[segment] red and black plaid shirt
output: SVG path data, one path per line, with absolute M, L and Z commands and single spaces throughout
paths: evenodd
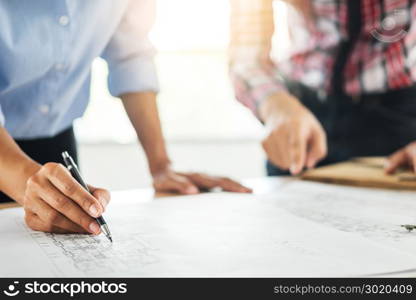
M 311 0 L 311 7 L 314 17 L 308 18 L 290 7 L 288 13 L 291 53 L 288 59 L 277 63 L 269 59 L 273 53 L 272 38 L 274 30 L 273 19 L 273 0 L 231 0 L 231 38 L 230 51 L 231 73 L 237 97 L 241 102 L 256 112 L 258 104 L 272 94 L 286 88 L 278 75 L 282 74 L 288 78 L 302 83 L 317 91 L 330 92 L 335 60 L 340 47 L 349 37 L 347 0 Z M 343 71 L 343 90 L 351 96 L 373 93 L 379 93 L 411 86 L 416 83 L 416 5 L 414 0 L 348 0 L 361 2 L 361 26 Z M 275 37 L 278 44 L 280 37 Z

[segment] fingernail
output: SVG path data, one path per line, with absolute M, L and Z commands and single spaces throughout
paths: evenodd
M 95 234 L 98 234 L 100 230 L 100 228 L 96 222 L 92 222 L 89 226 L 90 231 Z
M 388 169 L 389 168 L 391 164 L 390 161 L 385 161 L 384 166 L 384 168 Z
M 290 171 L 292 174 L 296 174 L 297 172 L 297 166 L 295 165 L 293 165 L 290 167 Z
M 99 198 L 100 203 L 105 207 L 108 205 L 108 202 L 106 198 L 101 196 Z
M 91 216 L 96 217 L 100 216 L 99 215 L 99 208 L 94 204 L 90 206 L 89 211 L 91 215 Z
M 191 186 L 186 189 L 186 193 L 193 194 L 194 194 L 198 193 L 198 189 L 196 187 L 192 186 Z

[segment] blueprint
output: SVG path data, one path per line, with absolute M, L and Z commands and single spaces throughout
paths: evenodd
M 398 273 L 416 268 L 416 232 L 408 232 L 399 225 L 416 223 L 416 193 L 347 187 L 293 180 L 288 183 L 276 185 L 275 189 L 267 192 L 256 191 L 254 195 L 222 193 L 162 198 L 151 201 L 139 201 L 133 192 L 114 193 L 112 202 L 105 215 L 114 239 L 112 245 L 104 236 L 74 235 L 64 235 L 36 232 L 27 228 L 23 221 L 23 210 L 19 208 L 0 210 L 0 276 L 21 277 L 47 277 L 51 276 L 68 277 L 127 277 L 131 276 L 172 277 L 204 276 L 215 277 L 241 277 L 366 276 Z

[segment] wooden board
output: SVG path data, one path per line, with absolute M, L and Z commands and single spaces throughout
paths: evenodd
M 400 170 L 394 174 L 390 175 L 385 174 L 384 167 L 385 157 L 365 157 L 363 158 L 357 158 L 352 160 L 318 168 L 309 170 L 302 174 L 301 178 L 307 180 L 317 181 L 348 185 L 370 187 L 396 189 L 416 190 L 416 175 L 408 170 Z

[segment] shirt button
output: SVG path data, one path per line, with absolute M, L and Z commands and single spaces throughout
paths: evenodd
M 65 15 L 64 15 L 60 17 L 59 20 L 59 24 L 63 26 L 64 26 L 68 25 L 69 21 L 69 17 Z
M 39 107 L 39 111 L 43 114 L 48 114 L 50 109 L 48 105 L 40 105 Z

